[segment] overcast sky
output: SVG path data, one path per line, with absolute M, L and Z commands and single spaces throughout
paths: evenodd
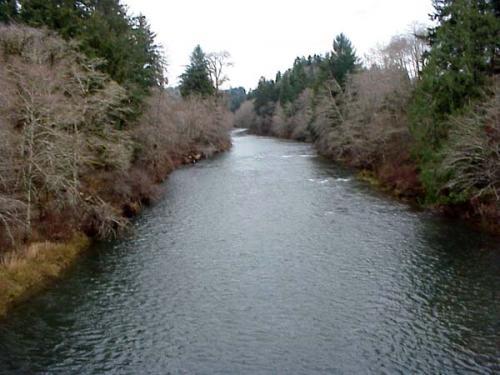
M 386 43 L 392 35 L 406 31 L 412 22 L 428 23 L 428 14 L 432 11 L 431 0 L 251 0 L 247 1 L 229 0 L 180 0 L 176 1 L 154 0 L 123 0 L 133 14 L 142 13 L 147 17 L 160 43 L 164 46 L 168 62 L 168 76 L 170 83 L 175 85 L 189 60 L 189 56 L 196 44 L 200 44 L 205 52 L 225 50 L 231 53 L 234 66 L 229 72 L 231 81 L 225 86 L 254 88 L 260 77 L 273 78 L 278 70 L 285 70 L 291 66 L 296 56 L 324 53 L 330 50 L 335 36 L 342 31 L 351 39 L 360 57 L 379 43 Z

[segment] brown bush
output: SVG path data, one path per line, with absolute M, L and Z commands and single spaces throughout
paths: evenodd
M 253 101 L 247 100 L 242 103 L 238 110 L 236 111 L 234 121 L 234 126 L 239 128 L 254 129 L 258 127 L 258 121 L 257 115 L 255 111 Z
M 369 169 L 373 169 L 399 154 L 402 149 L 406 149 L 411 141 L 407 123 L 405 108 L 411 92 L 411 87 L 406 75 L 397 69 L 382 69 L 375 66 L 370 69 L 353 75 L 349 79 L 343 99 L 339 123 L 332 127 L 327 136 L 327 153 L 338 159 L 343 159 L 355 166 Z
M 47 31 L 13 25 L 0 27 L 0 164 L 0 246 L 4 248 L 25 239 L 59 239 L 79 227 L 92 234 L 105 237 L 115 235 L 127 226 L 123 216 L 139 209 L 141 204 L 151 201 L 159 192 L 155 185 L 185 157 L 194 153 L 207 155 L 230 146 L 229 130 L 233 124 L 232 116 L 216 98 L 210 99 L 190 98 L 184 101 L 159 90 L 154 91 L 145 106 L 144 116 L 136 124 L 126 123 L 130 111 L 125 89 L 97 69 L 102 61 L 89 59 L 79 54 L 72 44 Z
M 450 135 L 445 152 L 446 156 L 439 167 L 440 171 L 449 177 L 444 188 L 457 194 L 461 193 L 465 197 L 481 201 L 490 201 L 495 202 L 498 211 L 500 211 L 500 79 L 496 79 L 493 83 L 493 92 L 490 98 L 465 114 L 450 118 Z

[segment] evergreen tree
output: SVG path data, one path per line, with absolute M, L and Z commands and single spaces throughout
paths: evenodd
M 281 104 L 283 105 L 293 100 L 293 90 L 290 81 L 290 76 L 289 72 L 286 72 L 282 77 L 279 82 L 279 99 Z
M 56 30 L 66 39 L 76 37 L 82 28 L 82 23 L 86 16 L 86 3 L 82 0 L 19 0 L 20 5 L 19 20 L 33 27 L 40 27 L 45 26 L 51 29 Z
M 294 101 L 307 86 L 308 86 L 307 77 L 305 70 L 306 60 L 303 58 L 296 57 L 293 67 L 290 73 L 290 82 L 292 90 L 292 96 L 289 101 Z
M 423 72 L 422 79 L 417 89 L 412 107 L 414 131 L 423 142 L 436 148 L 447 135 L 448 127 L 446 117 L 451 114 L 462 109 L 472 101 L 481 97 L 489 75 L 493 74 L 495 67 L 495 58 L 500 45 L 500 19 L 496 17 L 493 2 L 485 0 L 434 0 L 435 13 L 432 18 L 440 22 L 438 26 L 430 31 L 430 41 L 432 48 L 429 55 L 427 64 Z
M 15 0 L 0 0 L 0 22 L 8 22 L 16 17 L 18 12 L 17 1 Z
M 203 96 L 210 96 L 215 94 L 215 90 L 210 77 L 206 57 L 200 45 L 197 45 L 193 51 L 190 58 L 190 63 L 183 74 L 180 76 L 181 80 L 180 89 L 181 95 L 184 97 L 195 94 Z
M 500 20 L 496 15 L 496 9 L 493 1 L 483 0 L 434 0 L 435 12 L 432 17 L 438 22 L 437 27 L 430 30 L 430 43 L 432 47 L 427 57 L 427 63 L 423 70 L 421 79 L 414 93 L 410 108 L 411 130 L 416 141 L 416 152 L 419 157 L 420 179 L 425 187 L 428 201 L 433 202 L 444 198 L 441 189 L 447 184 L 449 176 L 439 173 L 439 168 L 446 153 L 450 132 L 460 132 L 461 123 L 450 119 L 459 116 L 466 116 L 474 111 L 474 105 L 488 96 L 489 77 L 495 73 L 496 58 L 500 45 Z
M 276 103 L 279 97 L 279 91 L 276 86 L 275 82 L 272 80 L 267 80 L 263 77 L 260 78 L 257 88 L 249 94 L 249 98 L 254 100 L 254 106 L 256 113 L 262 116 L 271 116 L 273 112 L 274 108 L 274 103 Z M 282 79 L 282 81 L 286 79 L 286 74 Z
M 228 106 L 231 112 L 236 112 L 240 107 L 242 103 L 246 100 L 247 96 L 247 94 L 245 88 L 241 87 L 236 87 L 238 88 L 229 88 L 231 89 L 224 91 L 225 94 L 228 98 Z
M 135 109 L 134 113 L 138 113 L 138 108 L 143 99 L 149 92 L 150 87 L 157 85 L 162 81 L 164 65 L 160 48 L 155 44 L 155 36 L 144 16 L 130 17 L 124 7 L 119 0 L 19 0 L 20 9 L 18 20 L 32 26 L 37 27 L 45 26 L 56 31 L 67 39 L 77 38 L 80 50 L 91 58 L 98 58 L 103 60 L 100 69 L 109 74 L 111 78 L 127 88 L 129 99 Z
M 132 19 L 134 26 L 133 30 L 135 53 L 138 60 L 134 66 L 138 83 L 143 87 L 160 86 L 164 83 L 163 73 L 165 68 L 165 62 L 162 53 L 162 48 L 156 42 L 156 34 L 151 31 L 151 28 L 145 16 L 141 15 Z
M 342 33 L 335 38 L 333 45 L 333 51 L 330 57 L 330 62 L 331 72 L 333 76 L 341 86 L 344 86 L 347 75 L 348 74 L 356 70 L 359 64 L 355 51 L 350 40 Z

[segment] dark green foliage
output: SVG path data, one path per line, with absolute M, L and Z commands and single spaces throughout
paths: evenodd
M 190 58 L 190 63 L 187 67 L 185 72 L 181 76 L 180 91 L 182 96 L 185 97 L 192 95 L 210 96 L 215 94 L 215 89 L 210 78 L 207 62 L 205 53 L 198 44 L 193 51 Z
M 329 60 L 332 75 L 341 86 L 345 85 L 346 78 L 348 74 L 354 72 L 359 66 L 358 58 L 350 40 L 342 33 L 335 38 L 333 45 L 333 51 Z
M 263 116 L 271 116 L 274 110 L 274 103 L 276 103 L 279 97 L 279 92 L 275 83 L 273 80 L 266 80 L 263 76 L 259 81 L 257 89 L 248 94 L 250 98 L 254 99 L 254 107 L 257 114 Z
M 308 89 L 320 96 L 319 92 L 323 93 L 328 92 L 334 97 L 338 92 L 331 87 L 338 87 L 337 80 L 345 80 L 348 73 L 355 71 L 358 66 L 357 58 L 351 43 L 344 35 L 340 34 L 334 41 L 334 50 L 324 56 L 316 54 L 312 56 L 296 58 L 292 67 L 283 73 L 277 72 L 275 80 L 267 80 L 263 77 L 259 80 L 258 87 L 248 94 L 248 98 L 253 100 L 255 112 L 262 119 L 260 132 L 267 133 L 271 131 L 272 118 L 276 108 L 280 108 L 286 116 L 292 116 L 300 111 L 295 104 L 303 92 Z M 312 100 L 312 105 L 315 105 L 316 100 Z
M 235 112 L 246 99 L 247 95 L 245 88 L 241 87 L 236 87 L 238 88 L 229 88 L 231 89 L 225 91 L 224 93 L 228 96 L 229 103 L 228 104 L 230 111 Z
M 430 39 L 432 48 L 422 75 L 422 79 L 415 93 L 415 98 L 412 109 L 414 133 L 422 143 L 435 148 L 439 147 L 442 141 L 446 139 L 448 131 L 446 117 L 461 110 L 473 101 L 479 99 L 483 94 L 488 78 L 494 71 L 496 58 L 495 54 L 500 46 L 499 34 L 500 30 L 499 18 L 495 17 L 494 10 L 490 2 L 483 0 L 434 0 L 436 12 L 432 17 L 441 23 L 430 32 Z
M 0 22 L 8 22 L 16 17 L 18 12 L 17 1 L 15 0 L 0 0 Z
M 41 27 L 45 26 L 53 30 L 57 30 L 63 37 L 68 38 L 76 37 L 79 32 L 82 28 L 85 16 L 86 6 L 85 2 L 72 0 L 19 0 L 21 6 L 18 19 L 27 24 L 34 27 Z
M 117 0 L 18 0 L 20 10 L 16 16 L 16 20 L 35 27 L 46 27 L 56 31 L 66 39 L 76 39 L 81 52 L 92 58 L 98 58 L 104 60 L 99 69 L 109 74 L 111 78 L 126 88 L 135 114 L 139 114 L 139 106 L 151 87 L 162 83 L 164 66 L 161 50 L 155 43 L 155 36 L 152 32 L 144 16 L 133 17 L 128 15 L 125 7 Z
M 262 77 L 256 89 L 249 93 L 249 99 L 254 99 L 256 112 L 260 115 L 269 115 L 277 101 L 284 107 L 289 103 L 293 103 L 305 89 L 309 88 L 315 91 L 322 91 L 330 85 L 325 85 L 326 82 L 331 81 L 344 82 L 348 74 L 355 71 L 359 66 L 358 59 L 350 41 L 344 34 L 340 34 L 335 40 L 333 44 L 333 51 L 324 56 L 316 54 L 312 56 L 304 57 L 297 57 L 294 62 L 293 67 L 283 73 L 278 72 L 274 81 L 272 80 L 268 81 Z
M 128 17 L 123 7 L 116 0 L 100 1 L 86 23 L 85 32 L 80 36 L 82 49 L 88 55 L 105 59 L 104 70 L 115 80 L 126 87 L 131 92 L 133 99 L 139 101 L 147 93 L 149 88 L 159 84 L 162 77 L 163 69 L 160 48 L 156 45 L 154 40 L 155 36 L 151 31 L 144 16 Z
M 487 95 L 490 77 L 495 73 L 500 45 L 500 20 L 496 15 L 496 2 L 483 0 L 434 0 L 435 13 L 432 18 L 439 22 L 438 26 L 430 31 L 430 42 L 432 47 L 427 59 L 427 64 L 423 70 L 422 77 L 414 94 L 413 102 L 410 108 L 412 131 L 417 141 L 416 150 L 420 160 L 423 182 L 432 201 L 438 200 L 438 190 L 442 184 L 435 172 L 437 166 L 443 157 L 442 147 L 448 142 L 448 134 L 454 125 L 448 118 L 470 111 L 474 103 L 481 100 Z

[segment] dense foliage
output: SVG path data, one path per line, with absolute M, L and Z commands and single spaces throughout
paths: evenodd
M 238 88 L 231 88 L 227 90 L 224 91 L 224 95 L 228 98 L 228 106 L 231 112 L 234 112 L 239 109 L 242 103 L 246 100 L 247 94 L 245 88 L 241 87 L 236 87 Z
M 335 38 L 332 51 L 323 56 L 316 54 L 312 56 L 296 58 L 292 67 L 283 73 L 278 72 L 274 80 L 266 80 L 263 76 L 259 82 L 257 88 L 249 93 L 248 97 L 253 100 L 257 114 L 264 117 L 272 116 L 277 103 L 286 108 L 285 112 L 289 113 L 294 110 L 289 106 L 307 89 L 311 89 L 316 92 L 324 90 L 327 86 L 332 89 L 331 84 L 334 80 L 333 91 L 335 91 L 337 82 L 344 85 L 348 75 L 359 69 L 358 58 L 350 41 L 343 33 Z M 265 131 L 270 131 L 269 125 Z
M 17 4 L 16 0 L 0 0 L 0 22 L 7 22 L 13 19 L 13 18 L 17 16 Z
M 148 93 L 151 87 L 159 85 L 163 82 L 164 64 L 160 48 L 155 42 L 155 36 L 144 16 L 132 16 L 128 15 L 125 7 L 117 0 L 0 0 L 0 20 L 21 22 L 34 27 L 46 27 L 56 31 L 67 40 L 73 39 L 78 41 L 78 49 L 88 57 L 102 59 L 99 68 L 127 90 L 127 100 L 133 104 L 135 110 L 130 113 L 138 115 L 140 103 Z
M 186 97 L 191 95 L 210 96 L 215 94 L 215 88 L 210 76 L 207 58 L 201 47 L 197 44 L 190 57 L 190 63 L 187 67 L 184 73 L 180 76 L 181 80 L 180 85 L 181 96 Z
M 428 30 L 416 27 L 408 34 L 395 36 L 389 43 L 366 58 L 364 67 L 360 66 L 350 41 L 342 34 L 335 38 L 332 51 L 324 55 L 296 59 L 293 67 L 283 73 L 278 72 L 274 80 L 260 79 L 257 88 L 249 93 L 247 102 L 242 104 L 235 117 L 236 124 L 258 133 L 314 142 L 322 153 L 374 174 L 387 186 L 399 195 L 418 197 L 430 204 L 460 205 L 466 216 L 478 217 L 494 226 L 500 222 L 500 131 L 498 102 L 500 63 L 500 2 L 491 0 L 433 0 L 435 10 L 432 16 L 436 26 Z
M 130 87 L 118 83 L 102 70 L 102 60 L 85 54 L 71 41 L 66 41 L 52 31 L 11 24 L 0 26 L 0 213 L 0 252 L 6 248 L 19 246 L 22 241 L 53 240 L 67 239 L 76 231 L 83 231 L 91 235 L 105 238 L 114 235 L 127 225 L 127 218 L 155 196 L 155 185 L 178 164 L 193 161 L 230 146 L 228 128 L 232 125 L 230 112 L 214 98 L 190 98 L 185 100 L 171 95 L 161 87 L 149 88 L 149 95 L 142 97 L 140 111 L 131 119 L 131 113 L 138 111 L 130 99 Z
M 488 99 L 496 89 L 492 77 L 499 73 L 500 23 L 498 16 L 498 2 L 483 0 L 434 0 L 435 12 L 432 17 L 439 22 L 438 26 L 431 30 L 430 37 L 431 49 L 420 81 L 417 87 L 410 107 L 412 132 L 417 142 L 416 148 L 422 170 L 422 178 L 428 193 L 427 198 L 431 201 L 445 199 L 460 200 L 470 198 L 470 193 L 448 195 L 443 193 L 442 188 L 453 173 L 442 174 L 439 166 L 446 153 L 449 131 L 455 132 L 459 122 L 450 120 L 462 115 L 466 117 L 476 110 L 476 104 Z M 477 124 L 481 128 L 485 124 Z

